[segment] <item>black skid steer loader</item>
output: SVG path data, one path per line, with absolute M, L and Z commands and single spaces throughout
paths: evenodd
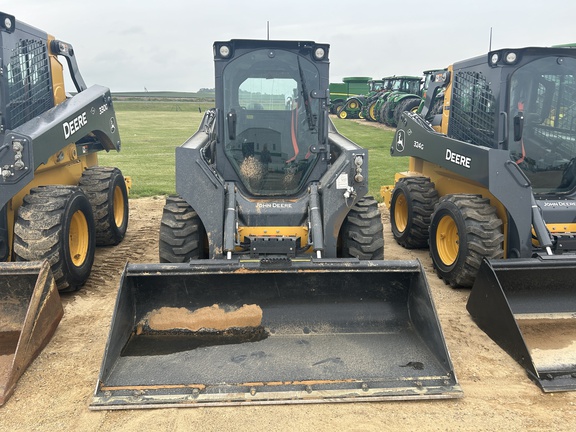
M 382 225 L 377 204 L 367 193 L 368 152 L 338 133 L 329 119 L 328 45 L 298 41 L 234 40 L 214 43 L 216 82 L 216 107 L 206 113 L 198 131 L 176 150 L 176 196 L 167 198 L 161 222 L 159 246 L 160 264 L 127 265 L 123 274 L 106 349 L 91 408 L 106 409 L 389 400 L 461 397 L 422 267 L 415 261 L 383 261 Z
M 459 62 L 437 74 L 429 89 L 422 115 L 403 113 L 391 149 L 392 156 L 410 156 L 409 171 L 397 174 L 395 187 L 383 187 L 381 192 L 390 209 L 392 231 L 397 242 L 407 248 L 429 247 L 436 273 L 452 287 L 472 287 L 467 307 L 476 323 L 527 370 L 528 375 L 546 392 L 576 389 L 576 141 L 576 50 L 565 48 L 498 49 L 483 56 Z M 444 93 L 441 112 L 434 110 L 440 90 Z
M 97 151 L 120 150 L 120 139 L 109 89 L 96 85 L 87 87 L 79 71 L 72 46 L 16 19 L 11 15 L 0 13 L 0 406 L 4 403 L 13 391 L 18 378 L 51 338 L 63 314 L 58 291 L 74 291 L 83 285 L 91 273 L 95 245 L 115 245 L 123 239 L 128 223 L 127 189 L 124 177 L 118 169 L 98 166 Z M 73 96 L 65 94 L 64 69 L 58 57 L 66 59 L 77 93 Z

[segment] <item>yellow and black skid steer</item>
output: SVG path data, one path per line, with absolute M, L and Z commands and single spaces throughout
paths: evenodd
M 459 62 L 436 74 L 421 114 L 403 113 L 391 147 L 391 156 L 409 156 L 409 170 L 397 174 L 395 186 L 382 188 L 381 192 L 390 210 L 392 232 L 397 242 L 407 248 L 428 247 L 438 276 L 453 287 L 473 287 L 466 307 L 476 323 L 527 370 L 528 375 L 546 392 L 576 390 L 576 297 L 574 293 L 576 264 L 576 51 L 568 48 L 532 48 L 494 50 L 485 55 Z M 442 105 L 435 97 L 443 91 Z
M 102 366 L 91 405 L 92 409 L 144 408 L 450 398 L 461 395 L 423 270 L 418 261 L 384 261 L 381 216 L 375 200 L 367 196 L 368 152 L 338 133 L 329 118 L 328 45 L 305 41 L 233 40 L 214 44 L 216 83 L 216 108 L 207 111 L 197 132 L 176 150 L 176 196 L 168 197 L 163 211 L 159 240 L 160 264 L 128 264 L 123 274 Z
M 128 224 L 128 206 L 126 181 L 119 169 L 98 166 L 97 151 L 120 150 L 120 139 L 109 89 L 98 85 L 87 87 L 79 71 L 72 46 L 18 20 L 14 16 L 0 12 L 0 344 L 0 406 L 14 389 L 15 382 L 53 334 L 62 315 L 58 291 L 74 291 L 81 287 L 90 275 L 96 245 L 115 245 L 123 239 Z M 73 96 L 67 94 L 64 85 L 64 68 L 58 58 L 65 58 L 77 93 Z

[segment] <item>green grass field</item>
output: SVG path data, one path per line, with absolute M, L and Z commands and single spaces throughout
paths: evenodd
M 175 193 L 175 148 L 179 146 L 197 130 L 205 110 L 214 104 L 207 102 L 146 102 L 118 101 L 114 103 L 123 147 L 120 153 L 111 152 L 100 156 L 100 165 L 120 167 L 124 175 L 132 177 L 133 185 L 131 192 L 131 198 L 170 194 Z M 337 129 L 348 138 L 369 150 L 369 174 L 370 194 L 381 200 L 379 193 L 381 185 L 392 184 L 395 172 L 405 170 L 407 166 L 407 158 L 390 158 L 389 149 L 393 136 L 392 132 L 346 120 L 333 118 Z

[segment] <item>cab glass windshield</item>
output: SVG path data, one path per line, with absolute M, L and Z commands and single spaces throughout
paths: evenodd
M 245 188 L 253 195 L 291 195 L 300 191 L 316 161 L 316 154 L 310 151 L 311 147 L 318 143 L 318 120 L 320 101 L 311 97 L 311 92 L 319 89 L 319 73 L 312 62 L 291 52 L 280 50 L 259 50 L 245 55 L 230 63 L 224 70 L 225 94 L 227 98 L 224 102 L 225 128 L 225 152 Z

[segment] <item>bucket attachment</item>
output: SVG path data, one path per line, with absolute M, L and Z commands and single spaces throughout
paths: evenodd
M 530 378 L 536 382 L 544 392 L 569 391 L 576 390 L 576 259 L 563 256 L 551 256 L 550 258 L 514 259 L 483 261 L 467 303 L 467 309 L 478 326 L 521 365 L 525 368 Z
M 53 276 L 48 263 L 44 262 L 17 262 L 0 264 L 0 406 L 4 404 L 13 392 L 18 379 L 51 339 L 63 315 L 63 309 Z
M 283 260 L 277 261 L 199 260 L 184 264 L 128 265 L 123 273 L 103 362 L 90 409 L 111 409 L 204 406 L 453 398 L 462 396 L 446 346 L 422 267 L 418 261 L 361 261 L 349 259 Z

